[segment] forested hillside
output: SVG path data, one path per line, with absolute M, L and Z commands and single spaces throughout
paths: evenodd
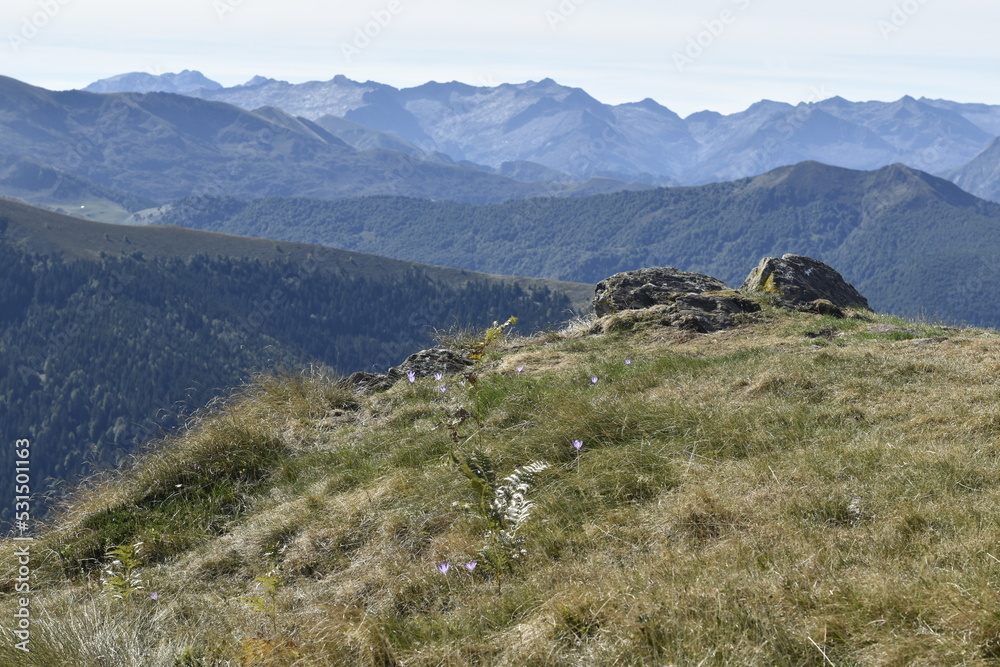
M 0 416 L 5 439 L 30 437 L 35 444 L 32 471 L 39 493 L 45 477 L 64 479 L 84 470 L 84 462 L 103 464 L 183 420 L 189 408 L 202 405 L 250 378 L 253 369 L 315 365 L 319 372 L 331 374 L 386 367 L 431 344 L 432 329 L 454 325 L 481 326 L 517 314 L 525 331 L 562 322 L 573 313 L 569 298 L 544 286 L 467 274 L 463 280 L 448 280 L 441 270 L 414 266 L 404 272 L 388 265 L 382 274 L 346 264 L 344 271 L 291 259 L 261 259 L 200 255 L 189 258 L 147 256 L 141 251 L 89 261 L 24 251 L 8 239 L 0 244 Z M 13 480 L 1 477 L 0 492 Z M 7 232 L 7 220 L 0 221 L 0 232 Z
M 951 183 L 899 164 L 869 173 L 804 162 L 753 178 L 702 186 L 616 193 L 576 199 L 539 199 L 482 206 L 381 197 L 325 202 L 303 199 L 270 198 L 253 201 L 202 197 L 183 199 L 157 213 L 146 212 L 152 221 L 275 239 L 293 240 L 472 270 L 594 283 L 617 272 L 652 266 L 670 266 L 716 276 L 737 287 L 761 257 L 792 253 L 815 257 L 833 265 L 881 311 L 1000 327 L 1000 295 L 976 289 L 997 272 L 996 257 L 1000 257 L 1000 205 L 973 197 Z

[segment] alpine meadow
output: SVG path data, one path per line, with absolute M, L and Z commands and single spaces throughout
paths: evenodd
M 995 30 L 1000 7 L 971 0 L 845 0 L 839 3 L 507 1 L 503 3 L 178 0 L 128 9 L 110 0 L 9 0 L 0 33 L 0 439 L 0 667 L 987 667 L 1000 664 L 1000 113 Z

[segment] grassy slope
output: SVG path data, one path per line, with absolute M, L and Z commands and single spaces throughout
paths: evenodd
M 767 309 L 741 328 L 705 337 L 652 327 L 588 337 L 570 330 L 542 338 L 509 341 L 489 356 L 475 393 L 452 378 L 400 383 L 381 396 L 355 397 L 314 376 L 263 379 L 194 422 L 187 433 L 153 447 L 134 468 L 78 492 L 35 544 L 32 655 L 0 649 L 2 665 L 241 664 L 311 665 L 568 664 L 825 665 L 994 664 L 1000 656 L 998 455 L 1000 338 L 994 330 L 949 330 L 903 322 L 918 333 L 869 333 L 883 318 L 841 320 Z M 483 558 L 486 525 L 463 505 L 476 499 L 449 455 L 476 447 L 493 457 L 500 477 L 534 460 L 550 463 L 526 495 L 537 503 L 523 528 L 524 560 L 499 581 Z M 107 545 L 143 541 L 142 591 L 126 603 L 103 596 L 94 563 Z M 481 430 L 471 418 L 457 427 L 457 446 L 439 422 L 444 413 L 481 408 Z M 280 584 L 272 597 L 256 578 L 271 572 Z M 13 544 L 4 544 L 0 562 L 14 563 Z M 10 598 L 0 616 L 11 619 Z M 461 564 L 480 561 L 471 574 Z M 453 563 L 446 576 L 436 566 Z

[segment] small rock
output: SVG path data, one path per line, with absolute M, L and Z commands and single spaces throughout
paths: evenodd
M 475 364 L 460 352 L 453 350 L 438 348 L 426 350 L 412 354 L 400 366 L 390 367 L 386 373 L 357 372 L 340 381 L 341 385 L 355 388 L 363 392 L 374 392 L 387 390 L 411 371 L 418 377 L 431 377 L 437 373 L 448 374 L 463 372 Z
M 827 315 L 839 318 L 844 318 L 844 313 L 842 310 L 827 299 L 817 299 L 797 307 L 797 310 L 821 315 Z
M 450 374 L 463 372 L 475 364 L 464 355 L 458 351 L 440 348 L 421 351 L 411 355 L 400 365 L 389 369 L 388 374 L 397 378 L 401 378 L 411 371 L 415 373 L 417 377 L 430 377 L 437 373 Z
M 859 497 L 853 497 L 847 507 L 847 512 L 851 525 L 858 525 L 864 518 L 862 507 L 863 499 Z

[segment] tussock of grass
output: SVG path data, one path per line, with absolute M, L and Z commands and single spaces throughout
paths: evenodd
M 591 664 L 813 665 L 994 664 L 1000 659 L 1000 508 L 1000 338 L 992 331 L 955 330 L 886 318 L 839 319 L 767 309 L 755 324 L 702 337 L 655 330 L 582 336 L 594 323 L 581 321 L 565 332 L 518 339 L 488 355 L 476 382 L 404 380 L 382 395 L 358 396 L 317 371 L 266 377 L 194 420 L 187 431 L 155 445 L 126 471 L 77 490 L 39 540 L 32 658 L 0 648 L 2 664 L 294 665 Z M 491 543 L 473 492 L 450 456 L 475 450 L 491 458 L 499 478 L 535 460 L 548 463 L 525 494 L 535 504 L 523 528 L 525 555 L 508 571 L 489 567 L 483 557 Z M 87 574 L 112 544 L 144 544 L 144 591 L 158 591 L 158 602 L 138 594 L 127 605 L 107 597 Z M 889 323 L 919 334 L 870 334 L 872 325 Z M 281 582 L 272 598 L 261 597 L 260 576 Z

